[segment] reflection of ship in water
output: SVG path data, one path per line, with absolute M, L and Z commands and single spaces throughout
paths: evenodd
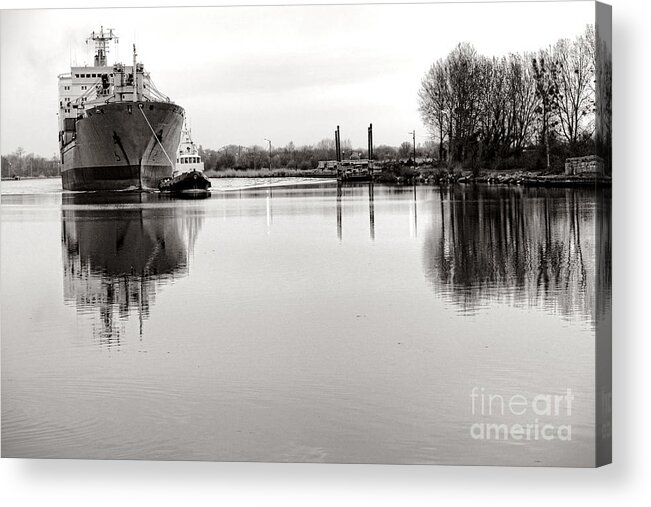
M 64 285 L 64 300 L 66 304 L 74 304 L 79 313 L 93 316 L 93 334 L 102 344 L 118 345 L 128 319 L 137 313 L 140 335 L 160 287 L 188 274 L 188 260 L 203 219 L 196 208 L 174 207 L 173 203 L 155 194 L 63 194 L 62 231 Z
M 473 312 L 489 301 L 499 301 L 513 305 L 541 306 L 550 311 L 569 317 L 577 315 L 593 323 L 608 302 L 601 295 L 596 302 L 596 293 L 610 298 L 609 266 L 601 266 L 611 255 L 609 206 L 597 206 L 599 200 L 610 201 L 609 190 L 551 189 L 527 189 L 508 187 L 478 187 L 472 188 L 449 187 L 440 191 L 440 223 L 433 226 L 424 245 L 424 267 L 426 275 L 438 292 L 461 306 L 464 312 Z M 594 250 L 599 243 L 602 255 Z M 605 284 L 598 293 L 596 284 Z

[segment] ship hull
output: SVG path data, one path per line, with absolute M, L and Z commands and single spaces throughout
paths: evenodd
M 74 139 L 61 148 L 63 190 L 92 191 L 139 189 L 145 190 L 157 189 L 161 180 L 171 177 L 183 123 L 183 109 L 175 104 L 160 102 L 119 102 L 95 107 L 88 110 L 86 116 L 75 122 Z

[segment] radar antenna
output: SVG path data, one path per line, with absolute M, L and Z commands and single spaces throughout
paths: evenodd
M 85 40 L 87 44 L 92 40 L 95 44 L 96 53 L 94 59 L 94 66 L 107 66 L 107 55 L 109 51 L 109 47 L 110 41 L 115 40 L 116 44 L 119 39 L 114 33 L 114 29 L 108 27 L 105 31 L 102 25 L 99 32 L 92 31 L 91 36 Z

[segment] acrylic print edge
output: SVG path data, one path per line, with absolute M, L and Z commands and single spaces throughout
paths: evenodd
M 606 288 L 612 287 L 612 192 L 610 187 L 606 189 L 597 189 L 595 206 L 597 215 L 595 237 L 596 242 L 595 265 L 595 396 L 595 467 L 612 463 L 612 292 Z M 595 2 L 595 47 L 596 87 L 595 100 L 596 154 L 604 160 L 604 173 L 612 175 L 612 6 L 599 2 Z

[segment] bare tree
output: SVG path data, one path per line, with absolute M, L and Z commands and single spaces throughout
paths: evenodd
M 476 143 L 479 136 L 478 127 L 481 110 L 480 106 L 483 86 L 481 69 L 476 51 L 472 45 L 465 43 L 461 43 L 448 55 L 447 62 L 449 75 L 451 120 L 450 137 L 450 152 L 452 161 L 464 162 L 469 155 L 470 150 Z
M 412 153 L 412 143 L 406 141 L 402 143 L 401 144 L 398 150 L 398 154 L 400 158 L 410 158 Z
M 602 36 L 597 29 L 595 40 L 595 60 L 596 64 L 595 95 L 596 99 L 595 116 L 595 137 L 597 154 L 604 159 L 606 174 L 611 174 L 612 170 L 612 52 L 610 39 Z
M 525 145 L 530 142 L 533 134 L 533 126 L 535 118 L 535 112 L 539 102 L 536 92 L 536 86 L 535 81 L 530 63 L 534 57 L 527 55 L 510 54 L 508 58 L 507 65 L 507 73 L 508 91 L 507 106 L 509 110 L 508 118 L 511 146 L 516 152 L 520 152 Z
M 573 41 L 562 39 L 557 42 L 553 50 L 554 57 L 558 64 L 558 82 L 559 86 L 558 111 L 560 132 L 567 142 L 571 144 L 576 143 L 582 134 L 592 135 L 594 128 L 591 114 L 594 109 L 594 90 L 592 86 L 594 82 L 594 33 L 592 27 L 588 27 L 585 34 L 578 37 Z
M 451 112 L 449 108 L 450 100 L 447 67 L 444 60 L 438 60 L 430 68 L 423 79 L 421 85 L 418 95 L 419 103 L 419 109 L 424 123 L 430 131 L 433 136 L 438 140 L 438 149 L 439 161 L 443 161 L 445 157 L 445 152 L 444 143 L 449 139 Z
M 478 60 L 478 65 L 482 83 L 481 94 L 479 125 L 481 136 L 482 147 L 485 152 L 484 157 L 488 160 L 494 160 L 496 156 L 509 149 L 509 124 L 507 120 L 508 109 L 507 105 L 508 93 L 507 88 L 508 86 L 505 59 L 488 59 L 483 57 Z
M 542 50 L 532 61 L 532 65 L 536 88 L 536 93 L 540 101 L 535 111 L 538 115 L 540 122 L 540 131 L 542 143 L 545 147 L 547 169 L 551 167 L 550 158 L 550 133 L 557 125 L 556 115 L 559 107 L 559 100 L 560 96 L 558 83 L 559 67 L 558 62 L 554 61 L 549 51 Z

